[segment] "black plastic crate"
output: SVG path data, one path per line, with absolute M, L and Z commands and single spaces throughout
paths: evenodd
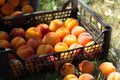
M 16 56 L 16 52 L 13 51 L 15 50 L 4 48 L 0 48 L 0 63 L 4 65 L 0 66 L 0 77 L 10 80 L 18 80 L 16 79 L 24 80 L 24 78 L 29 77 L 29 75 L 33 74 L 36 75 L 40 73 L 47 72 L 54 72 L 56 69 L 56 67 L 60 67 L 56 64 L 62 64 L 65 62 L 71 62 L 76 65 L 78 63 L 84 59 L 94 60 L 95 59 L 103 59 L 107 58 L 109 50 L 111 33 L 111 27 L 107 24 L 89 7 L 81 0 L 69 0 L 63 5 L 61 10 L 50 11 L 36 12 L 29 14 L 25 14 L 21 16 L 17 17 L 13 19 L 6 20 L 2 20 L 0 24 L 0 30 L 3 30 L 8 32 L 8 34 L 11 30 L 12 29 L 16 27 L 21 27 L 25 29 L 25 30 L 30 27 L 33 26 L 37 25 L 40 23 L 44 23 L 49 24 L 51 20 L 55 19 L 59 19 L 63 21 L 67 20 L 66 19 L 71 17 L 77 19 L 82 26 L 93 36 L 94 40 L 94 44 L 89 46 L 77 48 L 76 49 L 68 50 L 62 52 L 47 54 L 49 55 L 44 55 L 39 57 L 35 57 L 31 59 L 26 60 L 22 60 L 17 54 Z M 13 53 L 18 60 L 13 63 L 14 62 L 9 63 L 7 58 L 9 53 L 9 52 Z M 79 51 L 79 54 L 77 54 L 74 56 L 72 56 L 71 52 L 76 52 L 74 51 Z M 71 7 L 67 7 L 71 2 Z M 61 54 L 63 54 L 63 58 L 60 57 Z M 52 60 L 51 57 L 51 56 L 53 56 Z M 64 53 L 68 53 L 67 55 Z M 12 68 L 10 67 L 11 65 L 12 67 Z M 27 63 L 27 67 L 26 65 Z M 2 62 L 3 61 L 5 62 Z

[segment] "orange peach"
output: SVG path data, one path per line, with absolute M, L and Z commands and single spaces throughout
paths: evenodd
M 49 31 L 50 32 L 49 26 L 47 24 L 43 23 L 39 24 L 35 27 L 40 30 L 42 34 L 42 36 L 46 35 Z
M 8 33 L 4 31 L 0 31 L 0 40 L 9 40 L 9 34 Z
M 109 74 L 107 78 L 107 80 L 120 80 L 120 72 L 113 72 Z
M 112 64 L 114 63 L 108 62 L 103 62 L 99 65 L 99 69 L 104 76 L 107 76 L 111 73 L 116 71 L 116 67 Z
M 78 67 L 81 72 L 84 73 L 93 73 L 95 69 L 94 63 L 88 60 L 82 60 L 84 61 L 80 62 Z
M 6 3 L 2 5 L 4 6 L 1 7 L 1 13 L 5 15 L 12 15 L 10 14 L 14 12 L 14 8 L 10 3 Z
M 5 2 L 5 0 L 0 0 L 0 6 L 2 6 Z
M 86 73 L 84 73 L 80 75 L 78 80 L 95 80 L 94 76 L 90 74 Z
M 60 52 L 61 51 L 68 50 L 68 45 L 66 43 L 62 42 L 59 42 L 55 44 L 54 48 L 55 52 Z
M 63 39 L 62 41 L 64 42 L 69 46 L 75 43 L 78 43 L 78 41 L 75 35 L 73 35 L 69 34 L 71 35 L 66 35 Z
M 78 43 L 82 45 L 83 46 L 84 46 L 89 42 L 93 41 L 93 38 L 90 36 L 80 36 L 82 37 L 78 37 Z
M 35 51 L 28 45 L 23 45 L 19 47 L 16 52 L 17 52 L 18 56 L 22 58 L 22 59 L 26 59 L 35 54 Z
M 40 31 L 35 27 L 31 27 L 27 29 L 26 32 L 25 37 L 26 39 L 35 38 L 42 38 L 42 34 L 41 31 Z
M 77 38 L 81 33 L 86 32 L 85 28 L 84 28 L 81 26 L 76 26 L 71 30 L 71 34 L 76 36 Z
M 26 33 L 24 29 L 20 27 L 15 27 L 17 28 L 13 28 L 10 32 L 10 33 L 9 35 L 11 40 L 13 38 L 19 36 L 24 38 L 25 37 L 25 33 Z
M 20 7 L 23 7 L 25 5 L 30 5 L 31 4 L 29 0 L 20 0 L 20 4 L 19 2 Z
M 42 44 L 38 47 L 37 51 L 36 51 L 38 56 L 51 53 L 55 51 L 54 50 L 53 46 L 52 46 L 49 44 Z
M 32 38 L 30 39 L 28 39 L 27 44 L 28 45 L 30 46 L 36 51 L 39 46 L 39 45 L 43 44 L 43 43 L 42 39 L 33 38 L 35 39 Z
M 10 48 L 11 47 L 9 42 L 6 40 L 0 40 L 0 47 Z
M 15 17 L 21 15 L 23 13 L 20 11 L 13 11 L 15 12 L 11 13 L 11 17 Z
M 84 32 L 80 34 L 79 33 L 78 37 L 85 36 L 91 36 L 90 33 L 86 32 Z
M 19 4 L 19 0 L 7 0 L 8 2 L 14 6 L 15 9 Z
M 35 10 L 34 9 L 31 5 L 27 4 L 29 5 L 24 5 L 22 8 L 22 13 L 25 13 L 23 14 L 27 13 L 31 13 Z
M 71 18 L 67 18 L 64 23 L 65 27 L 70 31 L 76 26 L 79 26 L 79 23 L 77 19 Z
M 18 37 L 14 37 L 11 41 L 10 43 L 12 48 L 15 50 L 16 50 L 21 46 L 26 44 L 26 40 L 23 38 L 19 36 Z
M 61 42 L 61 37 L 55 32 L 50 32 L 46 34 L 43 38 L 43 43 L 52 45 L 54 48 L 54 46 L 56 43 Z
M 75 74 L 76 72 L 75 66 L 71 63 L 64 63 L 60 69 L 60 71 L 61 75 L 65 76 L 69 74 Z
M 56 30 L 56 33 L 59 34 L 62 39 L 67 35 L 71 34 L 70 33 L 70 32 L 67 28 L 63 27 L 60 28 Z
M 69 50 L 75 49 L 78 48 L 83 47 L 83 46 L 77 43 L 75 43 L 69 46 Z M 72 56 L 73 56 L 79 53 L 80 51 L 80 49 L 76 49 L 78 50 L 72 51 Z
M 65 76 L 63 80 L 78 80 L 78 77 L 74 74 L 69 74 Z
M 55 19 L 51 21 L 49 25 L 49 29 L 54 32 L 59 28 L 64 26 L 63 22 L 59 19 Z

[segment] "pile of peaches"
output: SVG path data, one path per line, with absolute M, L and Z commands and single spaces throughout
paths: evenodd
M 10 32 L 8 35 L 8 33 L 4 31 L 0 31 L 0 47 L 12 48 L 12 49 L 16 51 L 17 55 L 21 57 L 22 59 L 26 59 L 30 57 L 31 56 L 35 55 L 40 56 L 45 54 L 49 54 L 55 52 L 59 52 L 67 50 L 70 50 L 76 48 L 82 47 L 90 44 L 93 43 L 93 37 L 81 26 L 79 24 L 78 20 L 77 20 L 73 18 L 69 18 L 64 21 L 64 22 L 59 19 L 52 20 L 49 24 L 41 23 L 36 26 L 32 27 L 30 27 L 26 30 L 20 27 L 13 28 Z M 74 57 L 74 53 L 77 53 L 77 51 L 73 53 L 71 53 Z M 61 53 L 61 57 L 63 57 L 62 55 Z M 67 53 L 66 54 L 67 56 Z
M 77 67 L 80 73 L 80 75 L 78 75 L 76 74 L 76 70 L 75 66 L 71 63 L 64 63 L 60 69 L 61 76 L 62 75 L 64 76 L 63 80 L 120 80 L 120 72 L 118 72 L 115 66 L 112 62 L 105 61 L 100 63 L 101 64 L 97 65 L 92 61 L 86 60 L 84 60 L 80 62 Z M 94 74 L 96 70 L 100 73 L 97 74 Z M 98 76 L 102 75 L 101 76 L 101 77 Z M 98 75 L 97 77 L 95 76 Z M 102 77 L 104 78 L 101 78 Z
M 0 0 L 0 17 L 5 18 L 15 17 L 16 16 L 27 13 L 32 13 L 34 10 L 33 6 L 32 6 L 30 1 L 28 0 Z

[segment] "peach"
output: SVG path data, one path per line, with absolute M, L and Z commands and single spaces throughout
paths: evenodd
M 85 36 L 91 36 L 91 34 L 87 32 L 84 32 L 80 34 L 79 33 L 78 37 Z
M 11 13 L 11 17 L 15 17 L 21 15 L 23 13 L 20 11 L 13 11 L 15 12 Z
M 19 4 L 19 0 L 7 0 L 8 2 L 14 6 L 15 9 Z
M 31 5 L 27 4 L 29 5 L 24 5 L 22 8 L 22 13 L 25 13 L 23 14 L 27 13 L 31 13 L 35 10 L 34 9 Z
M 36 51 L 38 56 L 51 53 L 54 52 L 54 49 L 52 45 L 48 44 L 42 44 L 38 47 L 37 51 Z
M 47 24 L 43 23 L 39 24 L 35 27 L 40 30 L 42 34 L 42 36 L 46 35 L 49 31 L 50 32 L 49 26 Z
M 67 35 L 70 35 L 70 31 L 66 28 L 64 27 L 62 27 L 58 29 L 57 28 L 56 33 L 59 34 L 62 39 Z
M 84 61 L 80 62 L 78 67 L 81 72 L 84 73 L 93 73 L 95 69 L 95 67 L 94 63 L 88 60 L 82 60 Z
M 66 43 L 62 42 L 59 42 L 55 44 L 54 48 L 55 52 L 60 52 L 61 51 L 68 50 L 68 45 Z
M 78 48 L 83 47 L 83 46 L 77 43 L 75 43 L 69 46 L 69 50 L 75 49 Z M 72 56 L 73 56 L 79 53 L 80 51 L 80 49 L 78 49 L 72 52 Z
M 113 72 L 109 74 L 107 78 L 107 80 L 120 80 L 120 72 Z
M 103 62 L 99 65 L 99 69 L 104 76 L 107 76 L 111 73 L 116 71 L 116 67 L 112 64 L 114 63 L 108 62 Z
M 6 3 L 2 5 L 4 6 L 1 7 L 1 13 L 5 15 L 10 15 L 14 12 L 14 8 L 10 3 Z
M 29 0 L 20 0 L 20 4 L 19 2 L 20 7 L 23 7 L 25 5 L 30 5 L 31 4 Z
M 85 28 L 84 28 L 81 26 L 76 26 L 71 30 L 71 34 L 76 36 L 77 38 L 81 33 L 86 32 Z
M 69 74 L 75 74 L 76 72 L 75 66 L 71 63 L 64 63 L 60 69 L 60 71 L 61 75 L 65 76 Z
M 77 19 L 71 18 L 67 18 L 64 23 L 65 27 L 70 31 L 76 26 L 79 26 L 79 23 Z
M 0 40 L 0 47 L 10 48 L 11 47 L 9 42 L 6 40 Z
M 14 37 L 11 41 L 10 44 L 13 49 L 16 50 L 21 46 L 26 44 L 26 40 L 23 38 L 19 36 L 18 37 Z
M 59 19 L 55 19 L 51 21 L 49 25 L 49 27 L 50 31 L 54 32 L 59 28 L 64 26 L 63 22 Z
M 9 35 L 11 40 L 13 38 L 19 36 L 24 38 L 26 33 L 24 29 L 20 27 L 15 27 L 17 28 L 13 28 L 10 32 L 10 33 Z
M 73 35 L 69 34 L 71 35 L 66 35 L 63 39 L 62 41 L 64 42 L 69 46 L 75 43 L 78 43 L 78 41 L 75 35 Z
M 23 59 L 26 59 L 35 54 L 35 51 L 28 45 L 23 45 L 19 47 L 16 52 L 17 52 L 18 56 L 19 56 Z
M 78 77 L 76 75 L 72 74 L 69 74 L 65 76 L 63 80 L 78 80 Z
M 41 31 L 40 31 L 35 27 L 31 27 L 27 29 L 26 32 L 25 37 L 26 39 L 35 38 L 42 38 L 42 34 Z
M 78 43 L 82 45 L 83 46 L 84 46 L 89 42 L 93 41 L 93 38 L 90 36 L 80 36 L 82 37 L 78 37 Z
M 36 51 L 39 46 L 39 45 L 43 44 L 43 43 L 42 39 L 33 38 L 35 39 L 32 38 L 30 39 L 28 39 L 27 44 L 28 45 L 30 46 Z
M 0 6 L 2 6 L 5 2 L 5 0 L 0 0 Z
M 0 31 L 0 40 L 9 40 L 9 34 L 8 33 L 4 31 Z
M 90 74 L 86 73 L 84 73 L 80 75 L 78 80 L 95 80 L 94 76 Z
M 43 43 L 52 45 L 54 47 L 55 44 L 59 42 L 61 42 L 61 37 L 56 33 L 54 32 L 50 32 L 46 34 L 43 38 Z

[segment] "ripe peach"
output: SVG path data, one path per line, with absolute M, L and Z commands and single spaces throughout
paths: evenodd
M 12 48 L 15 50 L 16 50 L 21 46 L 26 44 L 26 40 L 23 38 L 19 36 L 18 37 L 14 37 L 11 41 L 10 43 Z
M 14 8 L 10 3 L 6 3 L 2 5 L 4 6 L 1 7 L 1 13 L 5 15 L 12 15 L 10 14 L 14 12 Z
M 8 2 L 14 6 L 15 9 L 19 4 L 19 0 L 7 0 Z
M 79 26 L 79 23 L 77 19 L 71 18 L 67 18 L 64 23 L 65 27 L 70 31 L 76 26 Z
M 84 61 L 80 62 L 78 67 L 81 72 L 84 73 L 90 73 L 94 72 L 95 68 L 94 63 L 88 60 L 82 60 Z
M 20 4 L 19 2 L 20 7 L 23 7 L 25 5 L 30 5 L 31 4 L 29 0 L 20 0 Z
M 75 74 L 76 72 L 75 66 L 71 63 L 64 63 L 60 69 L 60 71 L 61 75 L 65 76 L 69 74 Z
M 63 80 L 78 80 L 78 77 L 76 75 L 72 74 L 69 74 L 65 76 Z
M 61 27 L 65 27 L 64 26 L 63 22 L 59 19 L 55 19 L 51 21 L 49 25 L 49 29 L 54 32 L 59 28 Z
M 9 36 L 7 32 L 3 31 L 0 31 L 0 40 L 9 40 Z
M 28 39 L 27 44 L 28 45 L 34 49 L 36 51 L 39 45 L 43 44 L 43 43 L 42 39 L 33 38 L 35 39 L 32 38 L 30 39 Z
M 57 28 L 56 33 L 59 34 L 62 39 L 67 35 L 70 35 L 70 31 L 66 28 L 64 27 L 62 27 L 58 29 Z
M 25 33 L 26 33 L 24 29 L 20 27 L 16 28 L 18 27 L 14 28 L 10 31 L 9 37 L 10 35 L 10 39 L 11 39 L 15 37 L 19 36 L 24 38 L 25 37 Z
M 109 74 L 107 78 L 107 80 L 120 80 L 120 73 L 118 72 L 113 72 Z
M 42 34 L 41 31 L 40 31 L 35 27 L 31 27 L 27 29 L 26 32 L 25 37 L 26 39 L 35 38 L 42 38 Z
M 95 80 L 94 76 L 90 74 L 86 73 L 84 73 L 80 75 L 78 80 Z
M 24 5 L 22 8 L 22 13 L 25 13 L 23 14 L 27 13 L 31 13 L 35 10 L 34 9 L 31 5 Z
M 69 46 L 69 50 L 75 49 L 80 47 L 84 47 L 78 43 L 75 43 Z M 79 53 L 80 51 L 80 49 L 78 49 L 72 52 L 72 56 L 73 56 Z
M 37 51 L 36 51 L 38 56 L 51 53 L 54 52 L 54 49 L 52 45 L 48 44 L 42 44 L 38 47 Z
M 78 37 L 78 43 L 82 45 L 83 46 L 84 46 L 89 42 L 93 41 L 93 38 L 90 36 L 80 36 L 82 37 Z
M 64 42 L 69 46 L 75 43 L 78 43 L 78 41 L 75 35 L 73 35 L 69 34 L 71 35 L 66 35 L 63 39 L 62 41 Z
M 68 50 L 68 45 L 66 43 L 62 42 L 59 42 L 55 44 L 54 48 L 55 52 L 60 52 L 61 51 Z
M 10 48 L 11 47 L 9 42 L 6 40 L 0 40 L 0 47 Z
M 28 45 L 24 45 L 20 46 L 17 50 L 17 51 L 18 57 L 19 55 L 22 59 L 26 59 L 35 54 L 35 51 Z
M 99 69 L 105 77 L 106 76 L 107 76 L 111 73 L 116 71 L 116 67 L 112 64 L 114 63 L 108 62 L 103 62 L 99 65 Z
M 61 37 L 56 33 L 54 32 L 50 32 L 46 34 L 43 38 L 43 43 L 52 45 L 54 47 L 55 44 L 59 42 L 61 42 Z
M 77 38 L 81 33 L 86 32 L 85 28 L 84 28 L 81 26 L 76 26 L 71 30 L 71 34 L 76 36 Z
M 46 35 L 49 31 L 50 32 L 49 26 L 47 24 L 43 23 L 39 24 L 35 27 L 40 30 L 42 34 L 42 36 Z
M 78 37 L 85 36 L 91 36 L 90 33 L 86 32 L 84 32 L 80 34 L 79 33 Z
M 0 6 L 2 6 L 5 2 L 5 0 L 0 0 Z
M 21 15 L 23 13 L 20 11 L 13 11 L 15 12 L 11 13 L 11 17 L 15 17 Z

